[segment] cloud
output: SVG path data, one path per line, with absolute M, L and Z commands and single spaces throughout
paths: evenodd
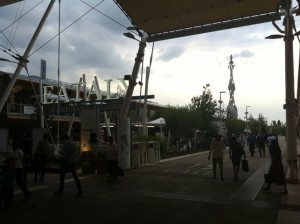
M 158 53 L 159 57 L 158 55 L 157 60 L 161 60 L 165 62 L 171 61 L 173 59 L 180 57 L 184 52 L 184 47 L 176 45 L 170 45 L 172 46 L 168 46 L 168 48 L 164 48 L 159 52 Z
M 154 94 L 158 103 L 176 105 L 187 105 L 192 97 L 201 94 L 202 86 L 211 82 L 211 88 L 214 98 L 218 98 L 219 91 L 227 89 L 229 78 L 228 62 L 232 54 L 235 65 L 234 76 L 236 87 L 235 97 L 241 118 L 246 105 L 250 104 L 253 115 L 261 113 L 266 117 L 284 120 L 282 105 L 284 100 L 284 42 L 280 40 L 266 40 L 265 37 L 278 32 L 270 22 L 261 24 L 231 29 L 161 41 L 155 43 L 149 86 L 149 93 Z M 137 41 L 122 36 L 132 24 L 112 0 L 103 1 L 97 8 L 84 15 L 91 8 L 85 2 L 93 6 L 101 1 L 91 0 L 63 0 L 61 4 L 61 30 L 66 29 L 60 35 L 60 81 L 77 82 L 82 75 L 86 73 L 87 81 L 91 81 L 95 75 L 99 80 L 119 78 L 126 74 L 131 74 L 139 45 Z M 15 19 L 17 9 L 19 4 L 14 4 L 0 8 L 0 28 L 4 33 L 0 33 L 0 42 L 1 46 L 7 46 L 7 40 L 3 34 L 12 41 L 14 47 L 22 56 L 34 32 L 50 1 L 31 0 L 25 1 L 23 13 L 28 12 L 19 22 L 6 29 Z M 29 58 L 28 68 L 31 75 L 39 75 L 41 57 L 47 61 L 47 78 L 57 79 L 58 63 L 58 37 L 54 37 L 58 34 L 58 2 L 57 0 L 41 32 L 32 49 L 33 54 Z M 144 71 L 149 62 L 153 44 L 147 43 L 144 59 Z M 16 64 L 0 62 L 0 69 L 9 72 L 15 72 Z M 265 92 L 271 92 L 276 95 L 273 101 L 263 98 Z M 0 57 L 14 60 L 7 54 L 0 50 Z M 298 58 L 298 41 L 294 41 L 295 45 L 294 51 Z M 272 102 L 263 109 L 265 100 Z M 224 102 L 228 102 L 228 95 L 224 94 Z M 135 95 L 139 95 L 139 88 L 135 88 Z M 140 69 L 138 80 L 143 75 Z M 295 72 L 298 66 L 295 62 Z M 280 21 L 276 23 L 281 27 Z M 298 21 L 295 16 L 296 26 Z M 26 74 L 23 69 L 22 74 Z
M 255 53 L 247 49 L 245 50 L 243 50 L 239 53 L 234 54 L 233 57 L 236 58 L 244 58 L 248 59 L 249 58 L 254 57 Z

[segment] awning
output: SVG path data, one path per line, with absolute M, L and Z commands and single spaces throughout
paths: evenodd
M 278 12 L 279 0 L 161 0 L 157 1 L 145 0 L 114 0 L 135 27 L 144 30 L 149 36 L 149 42 L 197 34 L 232 28 L 266 22 L 281 19 Z
M 24 0 L 0 0 L 0 7 L 11 4 L 16 3 Z

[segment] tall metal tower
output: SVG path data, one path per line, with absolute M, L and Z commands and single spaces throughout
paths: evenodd
M 229 65 L 228 67 L 230 70 L 230 78 L 228 86 L 228 88 L 230 96 L 228 106 L 228 116 L 230 116 L 232 118 L 237 118 L 238 116 L 237 108 L 235 102 L 234 98 L 235 84 L 233 78 L 233 70 L 235 65 L 232 59 L 232 55 L 231 54 L 230 59 Z

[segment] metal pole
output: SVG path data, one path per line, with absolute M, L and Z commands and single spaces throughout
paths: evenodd
M 296 106 L 294 88 L 294 76 L 293 53 L 293 38 L 294 40 L 293 31 L 294 19 L 292 13 L 292 5 L 291 0 L 286 0 L 286 12 L 284 26 L 285 24 L 285 72 L 286 94 L 286 102 L 285 106 L 286 110 L 286 150 L 287 148 L 286 158 L 289 165 L 290 171 L 290 176 L 292 180 L 296 177 L 296 168 L 295 164 L 297 164 L 296 131 L 295 117 L 296 115 Z
M 220 97 L 219 102 L 220 106 L 219 110 L 220 122 L 220 134 L 223 135 L 222 124 L 222 115 L 221 108 L 222 110 L 221 106 L 222 102 L 221 95 L 223 93 L 227 93 L 224 91 L 220 91 Z
M 150 72 L 150 68 L 148 65 L 146 68 L 146 72 L 145 89 L 145 95 L 143 109 L 143 135 L 147 136 L 148 134 L 148 127 L 146 126 L 147 118 L 147 101 L 148 89 L 148 85 Z
M 51 0 L 51 1 L 48 6 L 34 34 L 23 55 L 20 59 L 19 63 L 15 71 L 2 96 L 0 100 L 0 112 L 1 112 L 4 106 L 5 102 L 6 102 L 13 87 L 18 77 L 24 66 L 26 66 L 26 60 L 20 60 L 23 59 L 27 59 L 34 44 L 51 10 L 55 2 L 55 0 Z
M 128 113 L 131 100 L 135 85 L 136 85 L 136 81 L 137 77 L 141 62 L 143 61 L 144 53 L 146 45 L 146 40 L 147 42 L 148 35 L 144 32 L 140 42 L 139 45 L 139 47 L 136 58 L 135 57 L 135 62 L 131 76 L 131 81 L 130 79 L 129 84 L 125 97 L 121 110 L 120 115 L 121 118 L 127 118 Z

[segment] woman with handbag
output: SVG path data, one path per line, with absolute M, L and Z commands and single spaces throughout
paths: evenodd
M 270 147 L 271 163 L 268 174 L 265 175 L 265 182 L 267 183 L 267 187 L 266 187 L 262 189 L 270 193 L 270 188 L 272 183 L 274 183 L 278 185 L 283 185 L 283 189 L 282 194 L 288 194 L 288 192 L 286 184 L 286 180 L 283 166 L 282 161 L 281 150 L 278 142 L 276 139 L 272 139 L 274 140 L 271 140 Z
M 210 152 L 209 150 L 208 160 L 210 160 L 210 157 L 212 153 L 213 169 L 213 178 L 216 179 L 216 170 L 217 164 L 219 167 L 221 179 L 223 181 L 224 181 L 223 172 L 223 158 L 225 146 L 222 140 L 222 135 L 218 134 L 212 142 L 210 146 Z
M 244 150 L 238 142 L 236 136 L 234 135 L 232 135 L 230 139 L 229 146 L 229 155 L 231 162 L 232 160 L 233 168 L 234 180 L 236 180 L 238 179 L 238 175 L 240 166 L 241 160 L 242 155 L 246 155 L 245 154 Z

